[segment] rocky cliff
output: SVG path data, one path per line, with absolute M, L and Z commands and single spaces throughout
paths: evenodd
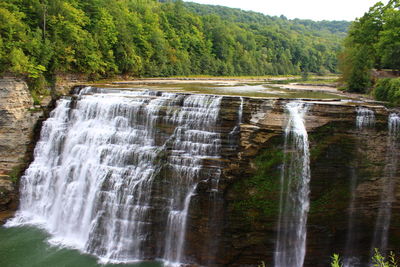
M 33 100 L 29 92 L 27 84 L 23 81 L 11 78 L 6 79 L 0 79 L 0 211 L 15 208 L 16 192 L 17 179 L 29 160 L 33 150 L 34 134 L 35 127 L 39 119 L 43 113 L 41 109 L 34 106 Z
M 343 101 L 305 101 L 309 106 L 305 119 L 310 141 L 311 192 L 310 197 L 311 202 L 307 226 L 307 249 L 304 266 L 328 266 L 332 253 L 340 253 L 341 257 L 352 256 L 363 266 L 368 263 L 374 243 L 374 234 L 377 230 L 378 218 L 383 206 L 391 205 L 390 209 L 384 209 L 391 217 L 386 250 L 394 249 L 400 245 L 399 238 L 400 204 L 397 200 L 400 194 L 399 185 L 394 181 L 400 177 L 397 169 L 389 175 L 387 166 L 395 164 L 393 157 L 398 157 L 398 152 L 390 152 L 392 146 L 388 142 L 388 122 L 390 111 L 383 106 Z M 219 211 L 214 221 L 219 223 L 218 233 L 207 233 L 199 237 L 199 233 L 206 231 L 206 222 L 199 220 L 207 215 L 203 213 L 209 201 L 204 192 L 204 198 L 199 194 L 192 211 L 189 233 L 193 236 L 189 245 L 190 254 L 203 264 L 210 261 L 206 252 L 202 253 L 197 245 L 211 236 L 218 244 L 210 250 L 215 252 L 215 266 L 257 266 L 262 260 L 269 266 L 273 265 L 279 209 L 280 179 L 283 157 L 284 134 L 283 130 L 287 120 L 287 115 L 284 107 L 290 100 L 273 100 L 245 99 L 243 107 L 243 119 L 237 139 L 236 151 L 222 156 L 225 163 L 220 182 L 221 195 Z M 358 109 L 365 104 L 374 114 L 374 123 L 363 128 L 357 127 Z M 231 114 L 236 114 L 240 104 L 238 98 L 225 102 L 225 113 L 220 116 L 225 123 L 235 121 Z M 388 190 L 392 195 L 388 198 Z

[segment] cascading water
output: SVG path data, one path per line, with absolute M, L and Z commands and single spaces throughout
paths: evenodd
M 203 174 L 202 159 L 219 157 L 220 134 L 212 131 L 217 121 L 221 97 L 200 95 L 189 95 L 143 91 L 109 91 L 96 88 L 84 88 L 80 93 L 77 100 L 65 98 L 58 101 L 57 106 L 43 126 L 40 140 L 35 149 L 35 159 L 21 179 L 21 195 L 20 208 L 15 218 L 8 222 L 8 226 L 31 224 L 40 225 L 52 234 L 50 242 L 74 248 L 98 256 L 102 262 L 129 262 L 159 258 L 176 263 L 183 260 L 185 233 L 191 198 L 199 182 L 211 178 Z M 163 240 L 154 240 L 152 228 L 155 221 L 164 228 Z M 154 190 L 161 181 L 167 183 L 169 187 L 156 196 Z M 167 209 L 157 208 L 155 202 L 164 202 Z M 207 173 L 219 172 L 218 166 L 213 166 Z M 167 178 L 162 175 L 169 171 L 175 175 Z
M 344 267 L 352 267 L 359 266 L 360 260 L 356 254 L 357 244 L 355 232 L 356 215 L 357 207 L 358 206 L 356 201 L 357 197 L 356 193 L 358 181 L 358 175 L 356 170 L 358 167 L 356 162 L 356 166 L 351 167 L 350 193 L 350 198 L 347 230 L 346 239 L 345 252 L 343 262 Z M 360 133 L 368 130 L 374 127 L 375 123 L 375 115 L 374 111 L 363 107 L 358 107 L 356 110 L 357 113 L 356 122 L 357 131 Z
M 359 106 L 356 110 L 357 112 L 356 125 L 358 129 L 361 129 L 371 127 L 375 124 L 375 116 L 374 111 L 371 110 L 366 108 L 360 107 Z
M 306 230 L 307 216 L 309 208 L 309 184 L 310 180 L 309 149 L 308 135 L 305 125 L 304 117 L 308 108 L 304 103 L 296 102 L 286 104 L 286 109 L 289 115 L 288 121 L 285 131 L 285 142 L 284 147 L 285 157 L 281 173 L 281 186 L 280 209 L 277 241 L 274 260 L 276 267 L 302 267 L 304 261 L 306 246 Z
M 170 265 L 175 265 L 179 266 L 182 257 L 185 233 L 189 207 L 191 199 L 196 190 L 202 166 L 202 159 L 206 157 L 217 157 L 219 153 L 220 144 L 220 135 L 217 133 L 209 132 L 210 125 L 215 125 L 218 118 L 221 97 L 200 96 L 192 95 L 184 100 L 184 108 L 178 112 L 176 110 L 171 117 L 171 120 L 179 125 L 175 130 L 174 138 L 172 148 L 172 154 L 168 159 L 177 183 L 171 190 L 172 195 L 169 209 L 167 229 L 165 244 L 165 252 L 164 257 Z M 210 175 L 212 181 L 212 185 L 217 185 L 219 175 Z M 213 186 L 212 190 L 218 190 Z
M 383 179 L 383 186 L 379 208 L 375 226 L 374 234 L 370 252 L 373 253 L 376 247 L 381 253 L 385 253 L 387 248 L 388 239 L 388 235 L 392 213 L 392 204 L 396 201 L 395 190 L 397 181 L 396 177 L 399 158 L 399 143 L 398 145 L 400 130 L 400 116 L 394 113 L 389 115 L 388 124 L 388 128 L 389 134 L 387 142 L 387 149 L 385 175 Z

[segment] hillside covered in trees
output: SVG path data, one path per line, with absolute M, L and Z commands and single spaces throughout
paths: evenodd
M 386 5 L 380 2 L 373 6 L 364 16 L 352 23 L 348 35 L 345 40 L 345 49 L 341 56 L 341 69 L 343 73 L 343 77 L 347 84 L 348 90 L 362 93 L 367 92 L 377 81 L 375 96 L 380 100 L 395 100 L 400 103 L 400 80 L 382 80 L 374 81 L 371 76 L 371 69 L 383 70 L 381 69 L 400 70 L 400 0 L 390 0 Z
M 205 75 L 260 75 L 297 74 L 304 72 L 324 73 L 337 71 L 337 56 L 348 27 L 348 22 L 336 21 L 315 22 L 307 20 L 289 20 L 284 17 L 272 17 L 253 12 L 223 7 L 202 5 L 177 1 L 130 0 L 3 0 L 0 3 L 0 73 L 26 75 L 34 79 L 48 79 L 62 73 L 85 73 L 93 78 L 108 77 L 117 74 L 137 76 Z

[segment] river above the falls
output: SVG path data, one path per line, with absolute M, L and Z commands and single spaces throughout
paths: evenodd
M 251 81 L 247 82 L 239 81 L 234 81 L 192 80 L 157 80 L 146 79 L 123 82 L 109 82 L 111 83 L 102 82 L 93 84 L 93 86 L 98 87 L 133 90 L 148 90 L 174 92 L 182 93 L 239 96 L 247 97 L 262 98 L 315 99 L 348 99 L 353 98 L 344 94 L 333 87 L 329 87 L 320 85 L 309 85 L 298 88 L 290 89 L 291 87 L 283 84 L 279 84 Z

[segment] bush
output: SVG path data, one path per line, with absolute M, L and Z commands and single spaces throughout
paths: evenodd
M 375 249 L 375 253 L 373 257 L 372 256 L 373 267 L 398 267 L 395 257 L 394 253 L 392 251 L 388 257 L 388 261 L 378 250 L 379 249 Z
M 400 105 L 400 78 L 385 78 L 383 79 L 379 79 L 375 87 L 374 91 L 374 95 L 377 100 L 383 101 L 387 101 L 395 105 Z
M 342 265 L 340 261 L 340 259 L 338 254 L 334 254 L 332 257 L 331 267 L 341 267 Z
M 398 265 L 395 258 L 396 258 L 395 254 L 391 251 L 387 259 L 380 253 L 378 249 L 373 250 L 375 251 L 374 255 L 372 257 L 372 267 L 398 267 Z M 340 261 L 340 258 L 338 254 L 334 254 L 332 258 L 331 266 L 334 267 L 343 267 L 343 266 Z

